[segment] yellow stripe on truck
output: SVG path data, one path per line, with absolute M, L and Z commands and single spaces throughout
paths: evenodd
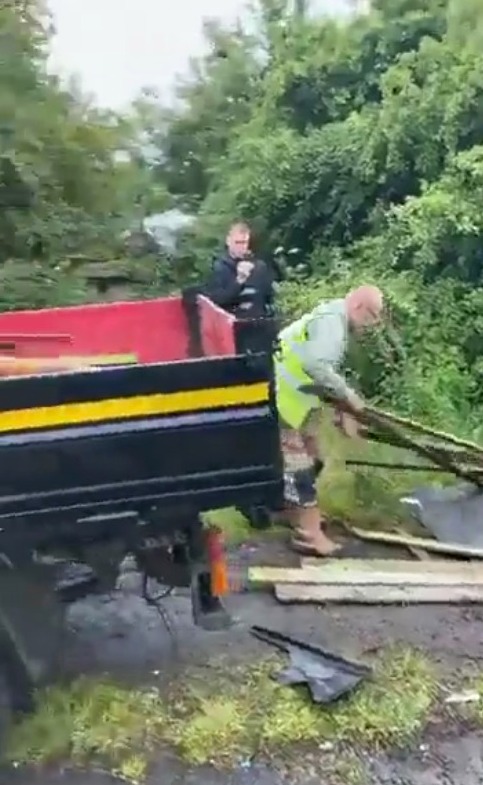
M 163 415 L 169 415 L 215 409 L 221 407 L 230 407 L 266 403 L 269 399 L 269 385 L 265 382 L 217 388 L 211 388 L 170 393 L 162 393 L 75 403 L 34 408 L 13 410 L 0 413 L 0 432 L 20 431 L 32 429 L 85 424 L 113 420 L 124 420 L 137 417 Z

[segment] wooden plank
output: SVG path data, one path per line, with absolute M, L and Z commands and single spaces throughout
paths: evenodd
M 450 586 L 426 585 L 399 586 L 375 585 L 354 586 L 348 585 L 315 585 L 284 584 L 275 586 L 275 595 L 281 603 L 318 603 L 379 604 L 452 603 L 483 603 L 483 586 L 454 585 Z
M 69 358 L 80 363 L 85 362 L 96 365 L 111 365 L 132 364 L 136 364 L 138 361 L 136 354 L 127 353 L 125 354 L 116 354 L 77 356 Z
M 128 364 L 135 364 L 137 360 L 136 355 L 124 355 L 74 356 L 54 358 L 20 358 L 12 359 L 0 357 L 0 377 L 9 377 L 31 375 L 51 374 L 66 371 L 80 371 L 109 365 L 116 366 Z
M 439 556 L 429 553 L 423 548 L 412 545 L 407 545 L 406 549 L 412 556 L 420 561 L 430 561 L 435 559 Z M 445 555 L 440 555 L 441 560 L 450 561 L 452 557 Z M 396 534 L 399 534 L 399 529 L 395 527 L 392 527 L 391 531 Z
M 433 561 L 438 558 L 433 554 L 431 554 L 422 548 L 413 546 L 405 546 L 409 554 L 419 561 Z M 322 559 L 315 557 L 300 558 L 300 563 L 302 567 L 311 567 L 319 565 Z M 448 556 L 441 556 L 440 561 L 442 563 L 450 563 L 452 557 Z
M 392 574 L 396 573 L 400 575 L 413 574 L 424 578 L 429 574 L 439 574 L 443 576 L 452 575 L 458 575 L 466 580 L 469 576 L 483 575 L 483 565 L 477 561 L 460 561 L 441 559 L 431 559 L 427 564 L 408 559 L 342 559 L 326 560 L 314 558 L 303 558 L 301 562 L 301 569 L 316 569 L 320 572 L 322 570 L 339 572 L 341 564 L 344 572 L 348 570 L 368 572 L 379 572 Z
M 46 373 L 52 373 L 70 370 L 80 370 L 94 366 L 132 364 L 136 362 L 136 356 L 131 354 L 119 354 L 115 355 L 64 356 L 48 358 L 12 358 L 0 356 L 0 377 L 31 375 Z
M 345 584 L 384 585 L 388 586 L 413 584 L 436 585 L 457 585 L 463 583 L 471 585 L 483 585 L 483 568 L 479 563 L 457 562 L 417 562 L 398 560 L 341 560 L 326 561 L 319 565 L 299 568 L 253 567 L 249 569 L 249 581 L 254 584 L 313 584 L 336 585 Z
M 430 552 L 479 559 L 483 559 L 483 549 L 448 543 L 443 543 L 431 538 L 418 537 L 410 535 L 401 535 L 384 532 L 374 532 L 361 529 L 354 527 L 347 527 L 347 530 L 359 538 L 365 541 L 407 546 L 413 546 L 422 548 Z
M 431 561 L 434 557 L 430 555 L 427 551 L 421 548 L 412 545 L 408 545 L 407 548 L 410 553 L 416 558 L 421 561 Z

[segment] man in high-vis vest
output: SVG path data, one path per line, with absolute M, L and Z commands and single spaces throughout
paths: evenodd
M 349 332 L 357 333 L 380 322 L 383 311 L 383 295 L 377 287 L 366 285 L 353 290 L 344 298 L 321 303 L 312 311 L 282 330 L 280 334 L 280 350 L 275 362 L 277 393 L 277 405 L 281 423 L 281 436 L 284 459 L 284 470 L 286 515 L 295 531 L 292 543 L 296 551 L 319 556 L 341 556 L 343 550 L 326 535 L 318 506 L 316 488 L 317 474 L 321 464 L 318 453 L 315 429 L 323 405 L 318 397 L 302 392 L 300 386 L 315 384 L 323 386 L 339 400 L 355 411 L 363 410 L 364 402 L 347 383 L 339 369 L 346 354 Z M 353 437 L 359 433 L 356 419 L 341 413 L 339 423 L 346 436 Z

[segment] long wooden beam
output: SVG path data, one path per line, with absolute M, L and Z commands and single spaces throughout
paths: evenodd
M 478 563 L 435 561 L 427 562 L 418 562 L 406 560 L 397 560 L 377 559 L 373 560 L 339 559 L 329 560 L 319 566 L 305 566 L 301 568 L 253 567 L 249 569 L 249 583 L 261 585 L 265 584 L 318 585 L 327 586 L 331 585 L 396 586 L 424 585 L 431 586 L 449 586 L 460 585 L 483 586 L 483 565 Z
M 403 604 L 444 603 L 448 604 L 471 603 L 483 603 L 483 585 L 458 584 L 448 585 L 412 585 L 408 586 L 396 585 L 326 585 L 276 584 L 275 589 L 275 596 L 281 603 L 314 603 L 318 604 L 331 603 L 388 605 L 393 604 Z

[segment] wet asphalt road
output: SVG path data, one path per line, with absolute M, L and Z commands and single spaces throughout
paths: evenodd
M 397 759 L 383 757 L 367 762 L 371 785 L 480 785 L 483 781 L 483 741 L 476 736 L 470 734 L 461 738 L 437 743 L 432 750 L 409 756 L 401 756 Z M 186 772 L 174 761 L 165 760 L 150 776 L 149 785 L 289 785 L 323 785 L 320 772 L 312 777 L 304 775 L 286 777 L 262 768 L 236 772 L 230 775 L 218 773 L 207 769 L 194 772 Z M 56 775 L 55 773 L 44 774 L 38 778 L 10 777 L 7 782 L 11 785 L 85 785 L 118 785 L 119 781 L 102 774 L 80 772 Z
M 477 736 L 470 734 L 460 738 L 438 742 L 427 752 L 393 758 L 382 757 L 367 762 L 371 785 L 481 785 L 483 781 L 483 740 Z M 175 761 L 165 759 L 151 774 L 148 785 L 322 785 L 321 773 L 309 777 L 302 773 L 298 776 L 291 774 L 287 777 L 263 768 L 257 768 L 225 774 L 206 769 L 195 771 L 187 771 Z M 69 785 L 120 785 L 120 781 L 100 773 L 76 772 L 45 772 L 38 776 L 21 773 L 6 774 L 1 785 Z
M 211 658 L 228 658 L 235 663 L 257 661 L 268 649 L 249 635 L 249 627 L 254 624 L 264 624 L 285 633 L 321 644 L 353 659 L 393 643 L 402 642 L 428 650 L 432 657 L 449 669 L 480 663 L 483 658 L 483 610 L 478 608 L 444 607 L 383 608 L 365 607 L 335 607 L 322 609 L 312 606 L 281 606 L 268 594 L 235 595 L 231 598 L 230 609 L 237 621 L 232 630 L 211 634 L 192 626 L 190 600 L 182 594 L 165 601 L 175 633 L 175 644 L 154 609 L 146 606 L 136 593 L 138 577 L 130 574 L 126 579 L 123 592 L 111 596 L 89 598 L 71 607 L 69 621 L 71 630 L 64 655 L 65 671 L 70 674 L 108 672 L 133 682 L 142 682 L 182 673 L 189 665 L 202 664 Z M 374 785 L 483 785 L 483 740 L 475 733 L 450 738 L 433 737 L 425 748 L 405 757 L 366 759 Z M 286 774 L 261 767 L 241 768 L 228 775 L 207 769 L 189 771 L 175 758 L 163 756 L 153 770 L 148 785 L 298 785 L 321 785 L 320 772 L 311 775 L 309 767 Z M 99 772 L 44 772 L 38 775 L 30 772 L 0 772 L 0 785 L 112 785 L 116 780 Z

